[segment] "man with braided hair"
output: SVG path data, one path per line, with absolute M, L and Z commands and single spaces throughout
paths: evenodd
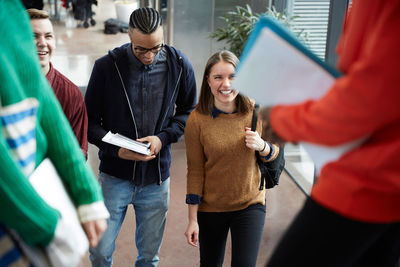
M 134 266 L 157 266 L 159 259 L 158 255 L 161 245 L 169 202 L 169 182 L 171 158 L 171 143 L 177 142 L 183 133 L 188 115 L 194 108 L 196 100 L 196 86 L 193 68 L 186 57 L 178 50 L 163 43 L 162 17 L 155 9 L 146 7 L 137 9 L 131 13 L 128 32 L 131 42 L 114 49 L 95 62 L 85 97 L 89 120 L 88 140 L 99 148 L 100 166 L 99 180 L 102 186 L 106 205 L 111 215 L 108 228 L 98 246 L 90 249 L 92 266 L 111 266 L 115 242 L 126 213 L 128 205 L 132 204 L 135 210 L 136 224 L 135 242 L 139 253 Z M 105 143 L 102 139 L 108 131 L 118 133 L 141 142 L 150 142 L 151 155 L 144 155 L 119 147 Z

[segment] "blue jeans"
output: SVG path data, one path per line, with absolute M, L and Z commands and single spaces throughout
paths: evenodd
M 115 242 L 125 217 L 128 205 L 133 204 L 136 220 L 136 228 L 135 239 L 138 255 L 134 266 L 138 267 L 157 266 L 159 259 L 158 254 L 161 246 L 169 203 L 169 191 L 170 179 L 165 180 L 161 185 L 153 184 L 142 187 L 134 185 L 131 181 L 120 179 L 102 172 L 99 174 L 99 181 L 102 187 L 105 204 L 110 214 L 108 221 L 108 226 L 101 240 L 96 248 L 90 248 L 90 259 L 93 267 L 104 267 L 112 265 L 112 259 L 115 248 Z

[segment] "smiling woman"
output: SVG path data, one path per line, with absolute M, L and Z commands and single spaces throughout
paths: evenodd
M 189 221 L 185 234 L 189 244 L 197 247 L 200 243 L 200 266 L 222 266 L 224 259 L 228 230 L 232 234 L 232 266 L 255 266 L 264 225 L 266 211 L 265 204 L 265 190 L 259 190 L 260 178 L 260 171 L 256 162 L 255 149 L 267 161 L 275 160 L 276 156 L 272 152 L 271 146 L 266 144 L 260 137 L 261 124 L 259 123 L 256 131 L 251 131 L 251 125 L 254 103 L 248 98 L 238 93 L 232 86 L 238 59 L 234 54 L 228 51 L 223 51 L 213 54 L 206 64 L 201 89 L 199 102 L 196 108 L 189 117 L 185 131 L 185 139 L 188 169 L 186 202 L 189 208 Z
M 215 107 L 227 113 L 231 113 L 235 111 L 236 105 L 234 101 L 237 95 L 238 95 L 238 91 L 233 90 L 231 87 L 234 78 L 235 72 L 235 67 L 230 63 L 220 61 L 212 67 L 208 76 L 207 81 L 212 93 L 214 97 L 214 103 Z

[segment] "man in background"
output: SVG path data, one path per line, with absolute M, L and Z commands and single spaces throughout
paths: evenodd
M 45 75 L 62 107 L 63 110 L 78 141 L 82 151 L 87 159 L 88 144 L 87 137 L 88 120 L 85 103 L 82 94 L 79 89 L 75 84 L 54 68 L 50 61 L 52 54 L 56 47 L 55 38 L 53 27 L 48 14 L 46 11 L 35 9 L 28 9 L 27 11 L 31 20 L 31 23 L 38 54 L 40 64 L 42 69 L 42 73 Z

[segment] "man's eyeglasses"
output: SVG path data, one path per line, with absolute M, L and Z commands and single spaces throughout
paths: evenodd
M 152 48 L 146 48 L 138 46 L 134 46 L 134 48 L 133 48 L 136 53 L 143 55 L 147 53 L 148 52 L 152 52 L 153 54 L 157 54 L 164 46 L 164 44 L 162 43 Z

